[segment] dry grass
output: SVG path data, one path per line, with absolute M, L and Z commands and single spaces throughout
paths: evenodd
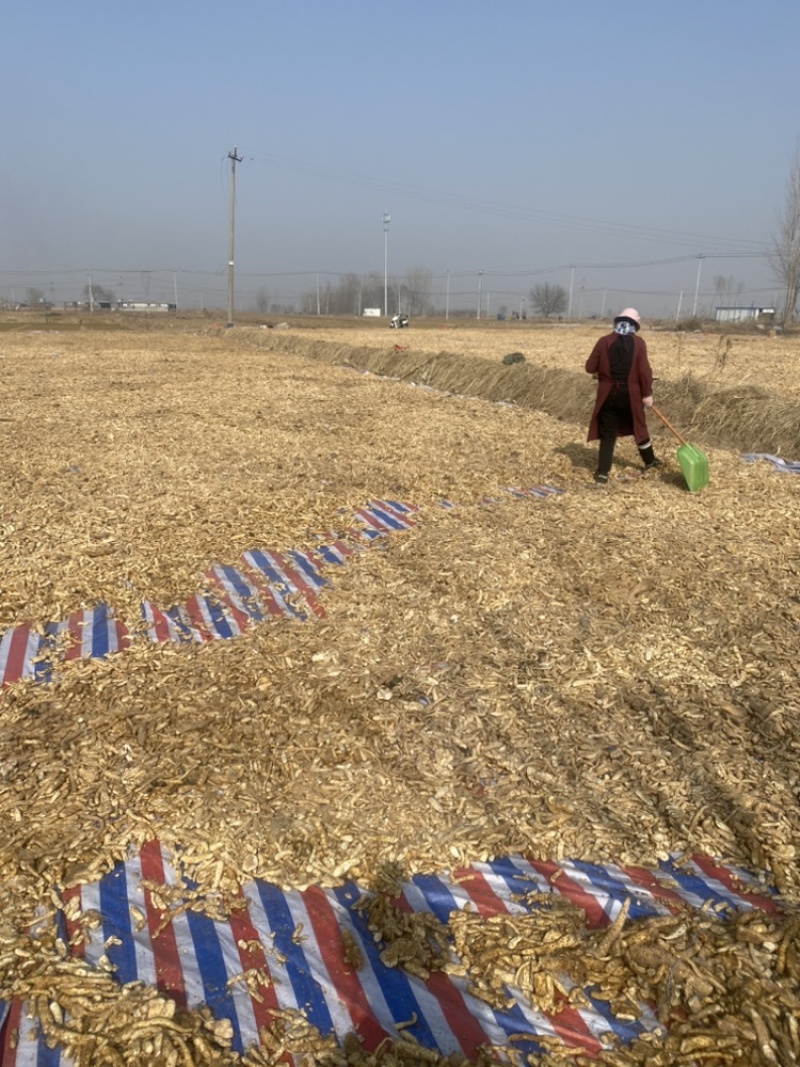
M 510 352 L 521 351 L 530 364 L 580 371 L 593 343 L 611 328 L 607 323 L 577 324 L 458 321 L 446 327 L 434 320 L 415 320 L 406 331 L 389 330 L 384 324 L 336 323 L 326 320 L 322 328 L 315 327 L 313 318 L 293 320 L 290 332 L 332 344 L 381 348 L 401 344 L 407 352 L 451 353 L 497 361 Z M 800 397 L 800 381 L 795 372 L 800 361 L 800 334 L 772 337 L 767 331 L 725 332 L 716 326 L 705 332 L 680 332 L 660 327 L 652 328 L 646 321 L 641 335 L 647 342 L 655 375 L 662 380 L 679 380 L 688 375 L 723 389 L 749 385 Z

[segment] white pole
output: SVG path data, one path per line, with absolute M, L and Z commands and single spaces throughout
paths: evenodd
M 570 287 L 569 292 L 568 315 L 567 314 L 568 319 L 571 319 L 572 307 L 573 294 L 574 274 L 576 268 L 572 267 L 570 273 Z
M 449 306 L 450 284 L 450 272 L 448 268 L 446 278 L 446 301 L 445 316 L 446 322 L 449 318 Z
M 678 302 L 676 313 L 676 322 L 679 321 L 683 298 L 685 290 L 681 289 Z
M 384 315 L 388 317 L 388 232 L 390 220 L 390 215 L 384 211 L 383 218 L 384 242 Z
M 477 319 L 480 319 L 481 315 L 482 295 L 482 281 L 483 271 L 479 271 L 478 282 L 478 296 L 477 315 Z
M 236 146 L 232 151 L 228 153 L 228 157 L 231 161 L 229 213 L 229 246 L 227 284 L 227 327 L 233 327 L 234 309 L 234 234 L 235 212 L 235 184 L 236 176 L 235 171 L 236 163 L 242 161 L 242 157 L 238 157 Z
M 600 316 L 601 320 L 604 319 L 605 315 L 606 302 L 607 294 L 607 290 L 604 289 L 602 307 Z
M 177 272 L 173 271 L 174 300 L 176 309 L 177 313 L 178 298 L 177 283 Z
M 90 313 L 92 313 L 94 309 L 94 302 L 93 293 L 92 278 L 90 274 L 88 277 L 88 285 L 89 307 Z
M 704 257 L 701 253 L 698 257 L 698 267 L 697 272 L 693 306 L 692 317 L 696 317 L 698 302 L 699 289 L 702 261 Z

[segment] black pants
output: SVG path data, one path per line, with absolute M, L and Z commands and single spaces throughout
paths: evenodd
M 600 440 L 597 474 L 607 476 L 611 468 L 620 422 L 631 423 L 632 419 L 630 397 L 627 385 L 615 383 L 609 395 L 598 412 L 598 428 Z M 637 445 L 642 460 L 647 465 L 654 461 L 654 453 L 650 440 Z

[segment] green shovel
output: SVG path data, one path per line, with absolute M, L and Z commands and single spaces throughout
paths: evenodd
M 679 440 L 681 447 L 677 448 L 676 456 L 686 483 L 690 492 L 696 492 L 706 487 L 709 481 L 708 462 L 707 458 L 701 450 L 687 442 L 670 423 L 653 403 L 651 410 L 672 433 Z

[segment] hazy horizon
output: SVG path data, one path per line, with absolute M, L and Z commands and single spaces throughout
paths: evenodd
M 780 291 L 764 258 L 798 140 L 794 54 L 800 11 L 794 0 L 771 0 L 763 5 L 677 2 L 669 5 L 501 2 L 490 10 L 470 0 L 425 5 L 413 0 L 399 12 L 351 2 L 335 7 L 312 0 L 300 9 L 243 0 L 222 8 L 203 0 L 107 11 L 43 0 L 28 7 L 5 5 L 2 83 L 9 104 L 0 167 L 3 189 L 0 300 L 36 287 L 57 303 L 79 298 L 88 276 L 124 299 L 174 299 L 193 307 L 225 305 L 230 165 L 227 153 L 236 147 L 236 306 L 252 309 L 260 291 L 279 306 L 345 273 L 383 275 L 386 252 L 390 283 L 421 266 L 432 272 L 437 304 L 469 308 L 482 288 L 485 312 L 516 304 L 539 281 L 573 287 L 573 311 L 590 315 L 635 300 L 645 315 L 669 314 L 681 299 L 685 313 L 725 293 L 743 302 L 770 305 Z M 383 212 L 392 216 L 385 244 Z

